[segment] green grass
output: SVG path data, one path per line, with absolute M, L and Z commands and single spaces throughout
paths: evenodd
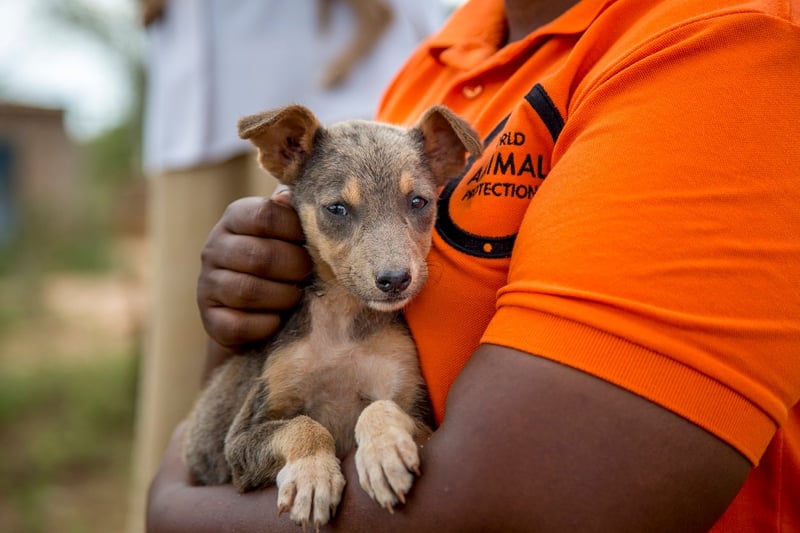
M 71 338 L 65 326 L 46 307 L 45 294 L 48 279 L 63 274 L 107 275 L 117 269 L 120 213 L 124 206 L 122 193 L 141 178 L 139 160 L 140 114 L 134 111 L 128 121 L 79 147 L 82 171 L 76 182 L 76 198 L 58 199 L 58 213 L 51 213 L 46 205 L 33 203 L 20 206 L 17 230 L 10 242 L 0 246 L 0 532 L 29 533 L 49 532 L 86 533 L 119 531 L 124 518 L 128 484 L 135 400 L 138 339 L 129 339 L 134 346 L 119 348 L 124 339 L 110 347 L 89 339 L 80 357 L 70 356 L 77 348 L 63 345 Z
M 49 366 L 23 372 L 3 373 L 0 377 L 0 467 L 0 501 L 5 501 L 11 516 L 6 518 L 19 530 L 32 533 L 53 530 L 48 526 L 52 491 L 79 490 L 80 485 L 93 477 L 110 475 L 125 487 L 132 435 L 136 371 L 135 358 L 128 354 L 100 357 L 89 363 Z M 91 513 L 71 512 L 70 523 L 61 523 L 57 531 L 95 531 Z
M 16 240 L 0 248 L 0 276 L 10 276 L 22 271 L 37 274 L 56 271 L 91 273 L 101 273 L 109 271 L 113 267 L 111 242 L 113 237 L 109 229 L 109 223 L 103 220 L 91 220 L 88 216 L 67 228 L 47 227 L 46 215 L 39 216 L 31 215 L 25 220 L 25 229 L 17 236 Z

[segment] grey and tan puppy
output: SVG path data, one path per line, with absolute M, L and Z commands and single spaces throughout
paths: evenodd
M 414 439 L 426 431 L 424 406 L 427 402 L 414 344 L 402 320 L 401 310 L 419 291 L 427 277 L 426 256 L 430 247 L 438 187 L 462 172 L 467 152 L 478 155 L 482 146 L 471 127 L 443 106 L 427 110 L 414 128 L 407 129 L 366 121 L 348 121 L 323 128 L 311 111 L 301 106 L 288 106 L 241 119 L 238 133 L 258 147 L 260 164 L 290 189 L 316 270 L 300 306 L 269 346 L 257 354 L 233 357 L 218 370 L 198 400 L 191 415 L 184 456 L 195 481 L 204 485 L 231 482 L 242 492 L 277 482 L 279 512 L 287 511 L 297 524 L 327 524 L 338 503 L 345 483 L 338 458 L 357 445 L 356 463 L 361 485 L 373 499 L 389 510 L 404 499 L 419 471 L 418 449 Z

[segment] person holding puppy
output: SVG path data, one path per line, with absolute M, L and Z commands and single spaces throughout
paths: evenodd
M 783 531 L 800 530 L 800 294 L 800 246 L 798 240 L 800 192 L 793 179 L 800 164 L 800 3 L 708 0 L 693 2 L 617 0 L 472 0 L 456 11 L 442 31 L 413 54 L 384 95 L 378 119 L 403 125 L 412 124 L 427 106 L 442 103 L 470 122 L 484 139 L 485 152 L 441 192 L 427 285 L 406 310 L 439 428 L 421 447 L 422 472 L 404 506 L 391 515 L 372 503 L 355 480 L 352 456 L 343 461 L 348 484 L 333 529 L 376 531 Z M 207 330 L 221 358 L 277 331 L 282 313 L 295 305 L 309 266 L 296 215 L 280 197 L 269 200 L 248 197 L 232 204 L 207 239 L 197 297 Z M 274 517 L 275 490 L 241 496 L 231 487 L 192 487 L 179 459 L 179 429 L 150 490 L 148 521 L 151 531 L 214 531 L 234 522 L 238 531 L 296 529 L 290 521 Z

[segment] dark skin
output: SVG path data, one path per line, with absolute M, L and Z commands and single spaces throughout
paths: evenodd
M 606 382 L 544 358 L 498 346 L 480 346 L 455 382 L 447 400 L 447 418 L 421 449 L 423 472 L 408 496 L 408 502 L 391 515 L 370 500 L 358 484 L 352 454 L 343 463 L 347 484 L 333 528 L 345 531 L 674 531 L 687 532 L 708 530 L 735 496 L 752 467 L 746 459 L 725 443 L 686 420 L 642 398 Z M 250 198 L 233 203 L 212 233 L 203 254 L 203 267 L 198 288 L 198 301 L 211 341 L 210 360 L 218 360 L 278 331 L 281 314 L 292 307 L 300 296 L 296 286 L 310 273 L 310 262 L 303 248 L 299 221 L 284 199 L 278 201 Z M 299 531 L 287 517 L 277 517 L 275 488 L 239 495 L 232 486 L 192 487 L 179 455 L 179 427 L 149 494 L 148 532 L 209 531 Z M 506 1 L 511 41 L 561 14 L 576 1 Z
M 556 0 L 552 1 L 542 0 L 506 0 L 505 7 L 508 29 L 507 42 L 513 42 L 521 39 L 536 29 L 554 20 L 578 2 L 580 0 Z
M 312 269 L 311 259 L 302 247 L 303 237 L 299 220 L 291 207 L 288 193 L 277 192 L 271 201 L 255 198 L 245 198 L 232 203 L 210 233 L 202 254 L 202 266 L 199 278 L 197 299 L 205 329 L 209 334 L 206 364 L 203 375 L 205 380 L 212 370 L 231 355 L 244 352 L 254 343 L 273 336 L 280 327 L 283 315 L 299 303 L 302 292 L 298 285 L 310 276 Z

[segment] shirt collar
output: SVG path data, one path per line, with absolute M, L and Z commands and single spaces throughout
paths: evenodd
M 502 48 L 506 33 L 506 26 L 504 0 L 471 0 L 454 12 L 442 31 L 430 40 L 428 46 L 431 54 L 447 65 L 463 70 L 468 70 L 486 60 Z M 582 0 L 556 19 L 539 28 L 521 40 L 511 45 L 517 50 L 523 50 L 540 42 L 544 37 L 559 34 L 571 34 L 583 32 L 600 13 L 615 0 Z

